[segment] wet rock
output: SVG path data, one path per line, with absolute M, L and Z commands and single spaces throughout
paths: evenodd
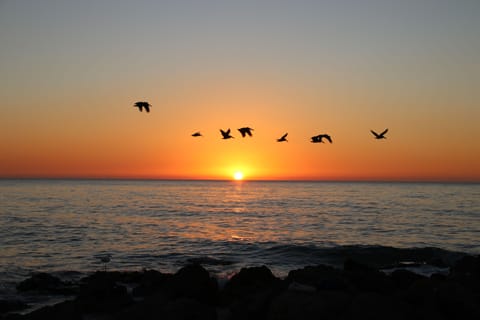
M 300 283 L 293 281 L 288 285 L 288 290 L 291 291 L 301 292 L 306 293 L 315 293 L 317 290 L 314 286 Z
M 29 278 L 19 283 L 16 287 L 18 291 L 24 292 L 29 291 L 33 291 L 42 293 L 59 294 L 66 294 L 64 295 L 72 294 L 76 292 L 75 286 L 63 282 L 63 281 L 56 277 L 47 273 L 36 273 Z
M 361 264 L 354 261 L 350 259 L 347 259 L 344 264 L 344 276 L 347 280 L 356 290 L 361 291 L 370 291 L 380 293 L 391 293 L 394 289 L 394 285 L 391 279 L 381 272 L 366 265 Z
M 21 318 L 27 320 L 42 320 L 46 319 L 53 320 L 62 320 L 66 319 L 77 320 L 82 320 L 82 315 L 78 311 L 76 305 L 71 301 L 64 301 L 66 302 L 59 303 L 53 306 L 49 306 L 36 310 Z
M 341 290 L 346 288 L 346 284 L 345 280 L 342 276 L 341 271 L 332 267 L 323 265 L 317 266 L 308 266 L 302 269 L 290 271 L 286 280 L 288 283 L 295 282 L 315 287 L 318 290 Z
M 400 270 L 396 270 L 392 273 L 391 273 L 390 277 L 397 288 L 401 289 L 405 289 L 410 287 L 414 282 L 419 280 L 423 279 L 427 278 L 423 276 L 404 269 L 398 269 Z

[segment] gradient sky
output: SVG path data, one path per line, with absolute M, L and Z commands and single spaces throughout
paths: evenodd
M 0 177 L 110 177 L 228 179 L 239 169 L 248 179 L 433 180 L 480 180 L 480 0 L 348 1 L 249 1 L 216 1 L 22 0 L 0 0 Z M 320 133 L 330 133 L 334 144 L 311 144 L 309 138 Z M 152 113 L 139 112 L 131 106 L 141 99 L 153 104 Z M 376 141 L 369 131 L 388 128 L 387 140 Z M 236 128 L 249 126 L 255 129 L 253 137 L 242 139 Z M 235 139 L 221 140 L 219 128 L 232 128 Z M 274 140 L 289 132 L 289 143 L 278 143 Z M 195 139 L 189 135 L 200 130 L 205 137 Z

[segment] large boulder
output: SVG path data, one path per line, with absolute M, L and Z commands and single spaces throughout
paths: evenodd
M 267 315 L 269 306 L 272 298 L 281 290 L 283 282 L 274 276 L 270 270 L 265 266 L 255 267 L 243 268 L 228 281 L 221 293 L 220 304 L 227 307 L 230 314 L 229 319 L 265 319 Z
M 77 292 L 75 286 L 66 283 L 59 279 L 59 278 L 47 273 L 35 273 L 29 278 L 21 282 L 16 286 L 17 290 L 22 292 L 33 291 L 41 293 L 52 294 L 62 294 L 67 295 L 72 294 Z
M 153 270 L 145 270 L 140 280 L 138 285 L 132 289 L 132 294 L 137 297 L 144 296 L 149 296 L 154 294 L 162 290 L 167 282 L 172 278 L 172 274 L 166 274 Z
M 394 289 L 394 285 L 392 281 L 386 274 L 368 266 L 363 264 L 357 263 L 355 260 L 347 259 L 344 264 L 344 276 L 354 291 L 370 291 L 380 293 L 391 293 Z
M 80 288 L 80 292 L 75 302 L 81 312 L 110 312 L 126 306 L 132 303 L 132 299 L 128 294 L 126 287 L 116 282 L 116 277 L 112 274 L 105 272 L 98 272 L 90 276 L 83 279 Z
M 202 302 L 211 304 L 215 303 L 218 291 L 218 286 L 217 282 L 214 278 L 210 277 L 209 272 L 199 265 L 193 264 L 182 268 L 167 281 L 165 289 L 167 294 L 170 298 L 177 298 L 182 297 L 191 298 Z
M 347 286 L 345 280 L 342 276 L 341 271 L 330 266 L 320 265 L 316 266 L 308 266 L 302 269 L 294 270 L 290 271 L 286 280 L 289 283 L 298 283 L 312 286 L 318 290 L 344 290 Z
M 410 287 L 414 282 L 422 279 L 426 279 L 427 278 L 423 276 L 404 269 L 399 269 L 397 270 L 396 270 L 390 274 L 390 279 L 392 280 L 395 285 L 397 289 L 406 289 Z
M 459 282 L 468 287 L 473 291 L 480 294 L 480 256 L 472 256 L 468 255 L 470 256 L 465 256 L 461 259 L 451 268 L 449 277 L 454 280 Z
M 242 268 L 239 273 L 235 274 L 226 284 L 224 289 L 224 293 L 233 296 L 244 296 L 253 293 L 260 292 L 260 291 L 273 289 L 280 284 L 281 280 L 275 277 L 272 273 L 270 269 L 265 266 L 257 267 Z

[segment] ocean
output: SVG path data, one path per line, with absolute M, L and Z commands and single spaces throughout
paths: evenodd
M 73 271 L 83 275 L 99 270 L 131 270 L 154 269 L 164 272 L 174 272 L 188 263 L 200 263 L 217 277 L 227 277 L 244 267 L 266 265 L 278 276 L 285 276 L 289 270 L 322 263 L 341 266 L 345 258 L 351 256 L 382 265 L 436 255 L 445 261 L 464 253 L 480 255 L 480 184 L 436 183 L 344 182 L 215 181 L 104 180 L 0 180 L 0 297 L 12 295 L 14 285 L 34 272 L 65 274 Z M 105 266 L 99 259 L 107 254 L 111 255 L 111 261 Z

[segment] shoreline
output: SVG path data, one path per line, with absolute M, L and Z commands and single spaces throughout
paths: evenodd
M 182 267 L 175 273 L 164 273 L 154 270 L 132 271 L 98 271 L 75 282 L 66 282 L 48 273 L 38 273 L 17 284 L 17 290 L 30 294 L 58 296 L 68 300 L 21 314 L 27 306 L 20 301 L 1 301 L 0 319 L 88 319 L 152 319 L 156 318 L 177 319 L 354 319 L 362 318 L 379 319 L 415 319 L 435 317 L 441 319 L 476 319 L 480 314 L 480 255 L 465 255 L 448 268 L 448 273 L 435 273 L 427 276 L 407 270 L 409 265 L 399 265 L 388 273 L 351 259 L 346 259 L 342 269 L 326 265 L 307 266 L 301 269 L 291 270 L 285 278 L 276 277 L 267 266 L 246 267 L 223 282 L 213 276 L 199 264 L 192 264 Z

